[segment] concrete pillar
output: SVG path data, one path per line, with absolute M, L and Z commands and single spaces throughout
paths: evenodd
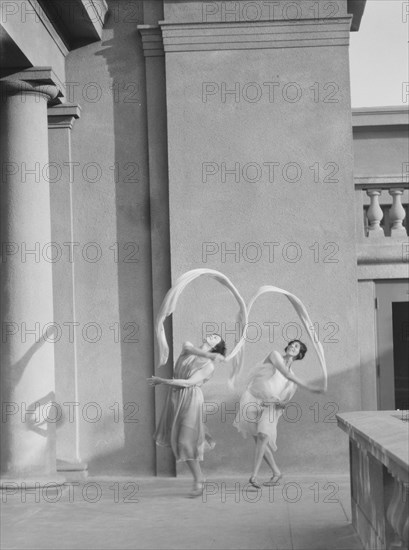
M 79 440 L 80 410 L 75 404 L 80 402 L 78 381 L 77 343 L 74 335 L 76 319 L 75 300 L 75 286 L 74 241 L 72 191 L 74 176 L 74 168 L 71 151 L 71 135 L 74 123 L 80 116 L 80 105 L 63 104 L 54 106 L 48 109 L 49 148 L 50 168 L 51 230 L 53 246 L 53 280 L 54 320 L 58 332 L 54 348 L 55 356 L 55 382 L 56 400 L 61 412 L 61 417 L 56 424 L 57 434 L 56 450 L 58 471 L 82 471 L 87 469 L 87 464 L 80 459 Z
M 7 79 L 0 82 L 1 97 L 0 124 L 2 129 L 1 152 L 1 239 L 2 243 L 1 298 L 2 339 L 1 346 L 1 389 L 2 411 L 1 438 L 1 485 L 22 481 L 27 485 L 52 481 L 63 482 L 56 474 L 56 424 L 58 409 L 54 404 L 54 375 L 52 263 L 46 258 L 51 237 L 49 183 L 46 175 L 49 161 L 48 151 L 47 103 L 58 96 L 58 88 L 51 84 Z
M 167 140 L 165 61 L 161 28 L 156 24 L 138 25 L 142 38 L 145 58 L 148 124 L 149 174 L 152 260 L 153 315 L 155 320 L 165 294 L 171 286 L 170 259 L 168 167 Z M 175 461 L 171 449 L 156 446 L 156 475 L 175 475 Z M 144 2 L 144 9 L 145 22 L 151 21 L 154 23 L 163 17 L 162 3 L 156 3 Z M 160 415 L 168 390 L 164 387 L 155 389 L 155 408 L 156 418 Z M 162 375 L 166 377 L 172 377 L 172 364 L 162 369 Z M 170 321 L 167 326 L 168 342 L 172 341 Z M 155 365 L 159 364 L 157 350 L 155 346 Z

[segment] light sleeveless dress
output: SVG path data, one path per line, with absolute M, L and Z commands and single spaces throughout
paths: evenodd
M 250 378 L 246 389 L 242 395 L 240 401 L 240 407 L 237 413 L 233 424 L 245 439 L 248 435 L 255 436 L 259 433 L 267 435 L 269 439 L 269 444 L 273 451 L 277 450 L 276 440 L 277 436 L 277 423 L 283 412 L 283 409 L 272 404 L 263 407 L 261 404 L 272 399 L 277 399 L 285 404 L 289 403 L 296 392 L 297 384 L 289 380 L 277 369 L 269 362 L 257 364 L 250 374 Z
M 214 443 L 207 431 L 202 419 L 204 399 L 201 386 L 211 378 L 209 377 L 197 385 L 186 387 L 167 386 L 168 392 L 158 425 L 153 437 L 158 445 L 171 447 L 177 461 L 196 460 L 202 461 L 205 448 L 214 448 Z M 184 353 L 179 356 L 174 368 L 174 379 L 188 379 L 194 374 L 203 368 L 211 360 L 188 353 Z M 189 434 L 189 446 L 193 451 L 188 455 L 179 446 L 179 433 L 182 426 L 189 429 L 184 431 L 184 435 Z

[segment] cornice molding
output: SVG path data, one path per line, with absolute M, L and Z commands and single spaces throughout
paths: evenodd
M 69 50 L 52 23 L 42 8 L 38 0 L 28 0 L 37 15 L 55 43 L 65 57 L 68 54 Z
M 53 39 L 57 33 L 59 41 L 63 43 L 68 52 L 73 49 L 84 46 L 93 42 L 100 40 L 102 36 L 102 32 L 108 8 L 107 0 L 29 0 L 40 16 L 43 21 L 48 21 L 53 29 Z
M 165 53 L 191 51 L 230 50 L 262 49 L 334 46 L 348 46 L 351 21 L 352 16 L 333 18 L 323 20 L 305 19 L 286 21 L 223 22 L 205 23 L 168 23 L 164 21 L 159 22 L 162 30 Z
M 165 55 L 164 50 L 162 34 L 162 30 L 159 26 L 149 25 L 138 25 L 138 29 L 141 35 L 143 48 L 145 57 L 162 57 Z
M 354 175 L 354 183 L 355 187 L 360 188 L 368 188 L 370 187 L 375 189 L 379 188 L 396 187 L 407 187 L 409 183 L 408 174 L 402 173 L 403 174 L 387 175 Z
M 348 12 L 352 14 L 353 17 L 351 25 L 351 31 L 358 31 L 360 27 L 361 20 L 365 9 L 366 1 L 368 0 L 348 0 L 347 6 Z
M 409 126 L 409 108 L 404 106 L 391 106 L 389 107 L 354 108 L 352 111 L 352 123 L 354 128 L 376 126 Z

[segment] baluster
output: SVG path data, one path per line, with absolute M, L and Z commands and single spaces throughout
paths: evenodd
M 389 215 L 391 223 L 391 237 L 406 237 L 407 235 L 406 230 L 403 224 L 406 214 L 404 209 L 402 205 L 402 201 L 403 189 L 392 189 L 388 192 L 393 198 L 393 203 L 389 210 Z
M 407 526 L 408 508 L 406 490 L 406 484 L 394 476 L 393 481 L 393 492 L 392 497 L 387 507 L 386 514 L 387 519 L 395 534 L 395 541 L 391 544 L 390 548 L 407 548 L 408 538 Z
M 371 238 L 376 237 L 374 238 L 384 237 L 384 231 L 380 224 L 382 220 L 383 216 L 383 212 L 379 204 L 379 197 L 381 193 L 381 190 L 367 189 L 366 192 L 369 197 L 371 202 L 367 212 L 367 216 L 369 224 L 368 229 L 368 237 Z

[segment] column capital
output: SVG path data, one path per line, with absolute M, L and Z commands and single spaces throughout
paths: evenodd
M 143 48 L 145 57 L 160 57 L 164 56 L 164 48 L 163 44 L 162 31 L 160 27 L 156 25 L 138 25 L 138 29 L 141 35 Z
M 75 120 L 80 118 L 81 114 L 81 109 L 80 105 L 76 104 L 62 104 L 60 105 L 52 106 L 47 110 L 48 124 L 48 128 L 50 129 L 67 128 L 71 130 L 74 124 Z
M 0 81 L 0 98 L 3 99 L 8 96 L 14 95 L 33 94 L 40 97 L 42 96 L 46 99 L 47 103 L 53 101 L 58 95 L 58 90 L 55 86 L 42 84 L 34 85 L 24 81 L 4 79 Z
M 51 67 L 35 67 L 25 70 L 16 72 L 0 79 L 0 84 L 3 94 L 10 95 L 15 95 L 21 93 L 31 93 L 44 94 L 49 97 L 47 101 L 54 104 L 61 103 L 61 99 L 64 95 L 65 89 L 64 85 L 56 75 Z

